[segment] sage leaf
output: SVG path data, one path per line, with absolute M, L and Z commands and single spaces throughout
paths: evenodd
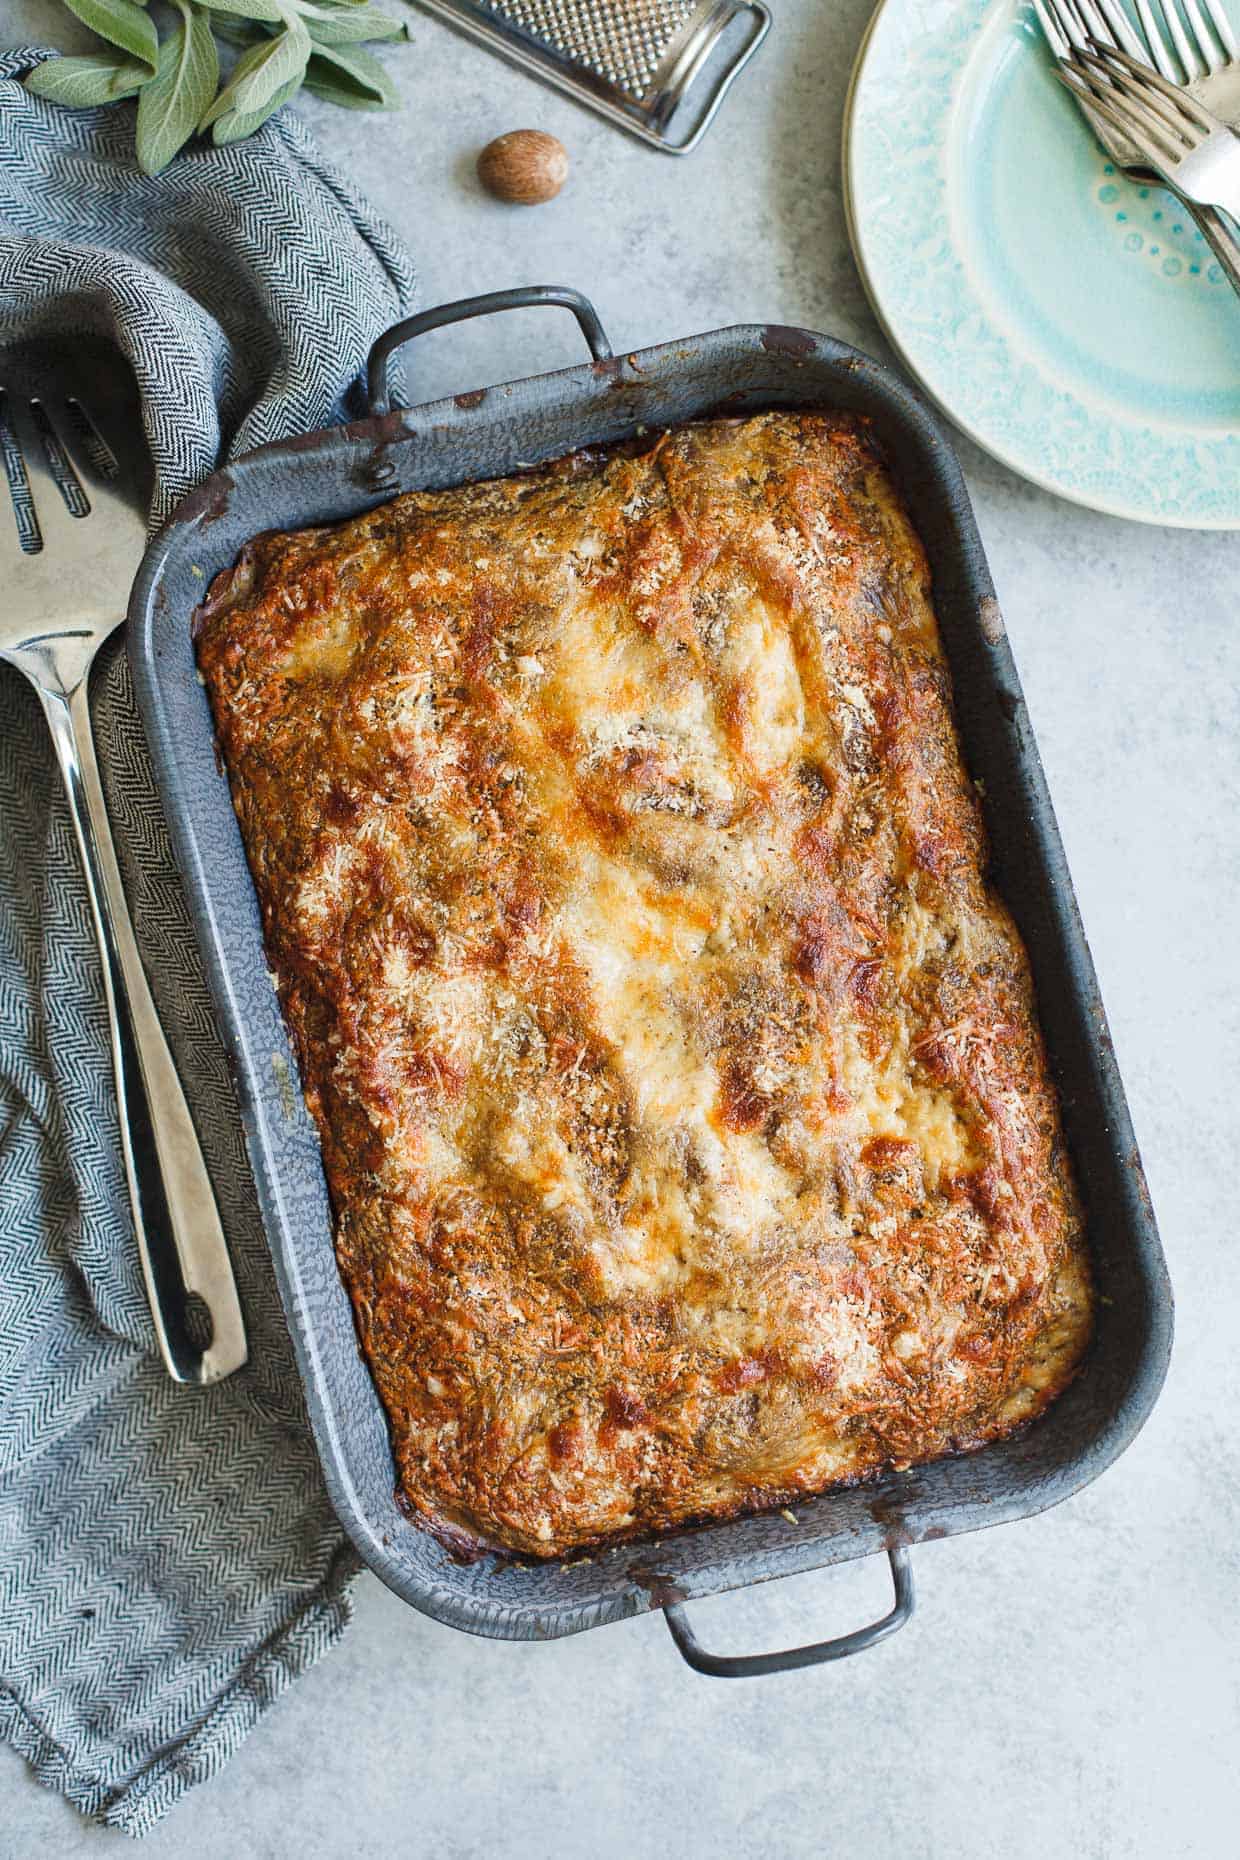
M 269 36 L 265 35 L 243 52 L 234 65 L 228 81 L 221 89 L 201 119 L 199 127 L 204 130 L 233 111 L 236 100 L 236 92 L 247 74 L 266 53 L 273 41 Z
M 158 40 L 155 25 L 143 8 L 132 0 L 64 0 L 70 11 L 95 34 L 128 53 L 155 73 L 159 58 Z
M 344 11 L 334 11 L 330 17 L 307 16 L 308 29 L 316 44 L 329 45 L 409 36 L 407 22 L 394 20 L 368 5 L 362 4 Z
M 261 43 L 270 36 L 262 23 L 232 15 L 220 14 L 211 18 L 211 29 L 217 38 L 242 47 L 248 47 Z
M 214 142 L 219 145 L 235 142 L 251 135 L 301 87 L 301 78 L 293 78 L 286 84 L 261 108 L 248 112 L 229 111 L 215 122 L 212 132 Z
M 266 104 L 290 83 L 296 90 L 305 74 L 305 62 L 310 55 L 309 33 L 298 28 L 253 46 L 242 54 L 232 69 L 232 74 L 201 122 L 201 129 L 218 122 L 231 112 L 245 117 L 259 111 L 258 120 L 263 124 L 270 114 Z
M 218 55 L 207 17 L 184 0 L 176 0 L 182 19 L 161 43 L 159 65 L 155 76 L 139 94 L 136 142 L 139 165 L 148 175 L 160 172 L 193 134 L 215 95 L 219 78 Z
M 150 69 L 143 63 L 118 59 L 107 52 L 46 60 L 29 72 L 24 87 L 35 95 L 68 107 L 86 107 L 105 104 L 132 95 L 153 78 Z
M 210 10 L 274 24 L 283 23 L 287 15 L 295 9 L 291 6 L 278 4 L 276 0 L 197 0 L 197 4 Z
M 244 114 L 262 107 L 284 84 L 295 78 L 302 79 L 311 49 L 311 41 L 304 27 L 298 24 L 288 26 L 285 31 L 254 50 L 253 60 L 238 84 L 234 73 L 235 92 L 231 107 Z
M 68 9 L 109 46 L 109 51 L 42 63 L 24 79 L 31 93 L 68 106 L 87 107 L 138 94 L 138 162 L 148 172 L 159 172 L 195 132 L 210 129 L 219 144 L 249 136 L 304 83 L 316 95 L 355 109 L 379 109 L 398 101 L 385 69 L 359 48 L 367 40 L 409 38 L 408 28 L 363 0 L 165 0 L 180 18 L 161 39 L 146 9 L 149 0 L 64 0 Z M 221 89 L 217 38 L 244 48 Z
M 392 106 L 397 100 L 395 89 L 382 66 L 370 55 L 354 47 L 316 45 L 310 58 L 305 79 L 305 88 L 315 95 L 349 108 L 380 109 Z
M 243 53 L 234 66 L 228 81 L 203 117 L 200 126 L 206 129 L 233 111 L 248 115 L 262 107 L 268 98 L 261 97 L 256 101 L 246 95 L 245 86 L 253 74 L 261 77 L 275 50 L 288 33 L 282 33 L 277 37 L 266 37 Z M 299 83 L 304 71 L 304 59 L 309 55 L 310 43 L 308 36 L 303 36 L 301 42 L 303 56 L 301 68 L 286 73 L 282 82 L 278 81 L 269 96 L 295 77 Z

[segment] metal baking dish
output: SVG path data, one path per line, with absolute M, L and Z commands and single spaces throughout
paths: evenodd
M 1171 1291 L 1094 973 L 1012 658 L 957 462 L 936 420 L 893 374 L 848 346 L 797 328 L 745 325 L 614 357 L 591 305 L 571 291 L 541 286 L 445 307 L 397 325 L 371 354 L 371 418 L 257 450 L 213 476 L 181 506 L 148 550 L 132 596 L 128 639 L 137 693 L 224 1040 L 233 1064 L 256 1183 L 326 1481 L 338 1516 L 366 1562 L 394 1592 L 441 1622 L 482 1635 L 523 1640 L 559 1636 L 662 1607 L 683 1655 L 701 1670 L 735 1676 L 841 1657 L 895 1630 L 912 1610 L 908 1546 L 1030 1515 L 1074 1493 L 1116 1459 L 1146 1419 L 1164 1378 L 1172 1331 Z M 575 450 L 720 410 L 736 413 L 773 407 L 838 407 L 865 413 L 885 447 L 929 556 L 967 763 L 982 786 L 996 881 L 1017 921 L 1032 961 L 1045 1037 L 1087 1210 L 1099 1296 L 1096 1338 L 1081 1373 L 1051 1410 L 1024 1433 L 979 1451 L 796 1503 L 796 1520 L 773 1514 L 686 1529 L 581 1559 L 534 1566 L 492 1557 L 464 1566 L 399 1510 L 384 1415 L 359 1351 L 349 1302 L 337 1271 L 318 1142 L 303 1102 L 264 956 L 258 912 L 191 647 L 189 617 L 210 581 L 256 532 L 346 519 L 400 492 L 492 477 Z M 709 1655 L 696 1644 L 683 1611 L 688 1600 L 878 1552 L 890 1555 L 897 1596 L 890 1616 L 839 1641 L 736 1661 Z M 575 313 L 594 359 L 577 367 L 392 412 L 386 374 L 393 351 L 422 331 L 477 314 L 535 303 L 562 304 Z

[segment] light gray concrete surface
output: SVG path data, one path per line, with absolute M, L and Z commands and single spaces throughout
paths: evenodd
M 425 1621 L 363 1577 L 352 1635 L 276 1707 L 218 1779 L 194 1792 L 144 1844 L 152 1860 L 242 1856 L 295 1860 L 415 1853 L 446 1860 L 738 1855 L 925 1860 L 1223 1860 L 1240 1850 L 1239 1381 L 1240 1255 L 1234 1208 L 1240 1093 L 1240 539 L 1155 531 L 1088 513 L 1041 494 L 965 443 L 960 447 L 1039 738 L 1102 983 L 1178 1295 L 1178 1342 L 1165 1395 L 1137 1444 L 1097 1484 L 1046 1517 L 917 1551 L 920 1609 L 910 1629 L 874 1652 L 837 1668 L 735 1686 L 697 1678 L 681 1665 L 657 1616 L 540 1648 L 474 1641 Z M 568 281 L 593 296 L 617 344 L 629 347 L 758 317 L 806 324 L 884 353 L 849 254 L 840 191 L 840 130 L 845 87 L 870 0 L 778 0 L 775 33 L 700 152 L 684 164 L 649 153 L 415 13 L 415 46 L 390 58 L 405 108 L 392 118 L 307 109 L 324 147 L 398 227 L 421 263 L 423 304 L 527 281 Z M 844 1630 L 886 1605 L 886 1571 L 871 1562 L 699 1606 L 699 1628 L 720 1646 L 767 1646 Z M 418 398 L 575 360 L 569 319 L 544 311 L 427 338 L 414 366 Z M 560 133 L 575 158 L 572 182 L 554 205 L 522 212 L 488 202 L 471 178 L 472 155 L 491 135 L 525 124 Z M 0 1856 L 100 1854 L 124 1838 L 87 1826 L 0 1751 Z M 19 0 L 5 36 L 67 34 L 50 0 Z

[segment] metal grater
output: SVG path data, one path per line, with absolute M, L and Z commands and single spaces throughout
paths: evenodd
M 730 85 L 757 49 L 770 26 L 770 14 L 763 0 L 416 0 L 420 6 L 554 88 L 564 92 L 665 153 L 684 155 L 695 147 L 711 123 Z

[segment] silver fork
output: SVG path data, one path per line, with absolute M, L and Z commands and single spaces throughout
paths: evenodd
M 0 488 L 7 477 L 15 522 L 0 534 L 3 597 L 0 601 L 0 656 L 32 681 L 48 723 L 67 795 L 102 962 L 125 1170 L 144 1278 L 163 1362 L 175 1380 L 204 1384 L 228 1375 L 247 1359 L 245 1334 L 235 1283 L 204 1159 L 144 973 L 125 899 L 94 750 L 88 696 L 89 672 L 98 649 L 123 620 L 130 585 L 144 547 L 150 470 L 133 378 L 118 358 L 75 341 L 73 346 L 30 345 L 0 354 Z
M 1216 45 L 1200 13 L 1198 0 L 1185 0 L 1191 39 L 1173 0 L 1157 0 L 1176 47 L 1183 45 L 1183 63 L 1177 67 L 1155 20 L 1152 0 L 1135 0 L 1145 40 L 1140 37 L 1118 0 L 1032 0 L 1044 37 L 1061 70 L 1091 37 L 1157 70 L 1172 83 L 1184 81 L 1200 99 L 1228 121 L 1228 107 L 1234 107 L 1240 117 L 1240 94 L 1234 57 L 1235 37 L 1217 0 L 1201 0 L 1219 37 Z M 1232 285 L 1240 292 L 1240 241 L 1223 215 L 1215 209 L 1186 203 Z M 1156 178 L 1141 150 L 1078 95 L 1078 101 L 1101 146 L 1121 168 L 1142 178 Z M 1230 96 L 1238 97 L 1234 106 L 1227 106 Z M 1209 87 L 1215 102 L 1203 92 Z
M 1184 88 L 1231 129 L 1240 128 L 1240 43 L 1220 0 L 1182 0 L 1182 14 L 1173 0 L 1157 0 L 1175 51 L 1170 50 L 1156 22 L 1150 0 L 1135 0 L 1149 54 L 1121 43 L 1119 47 L 1147 63 L 1151 54 L 1157 71 L 1168 81 Z M 1113 12 L 1118 11 L 1115 0 L 1098 0 L 1098 4 Z
M 1222 207 L 1234 215 L 1240 214 L 1240 137 L 1182 87 L 1173 84 L 1123 52 L 1090 43 L 1059 71 L 1061 81 L 1102 115 L 1107 122 L 1134 143 L 1155 171 L 1187 201 Z

